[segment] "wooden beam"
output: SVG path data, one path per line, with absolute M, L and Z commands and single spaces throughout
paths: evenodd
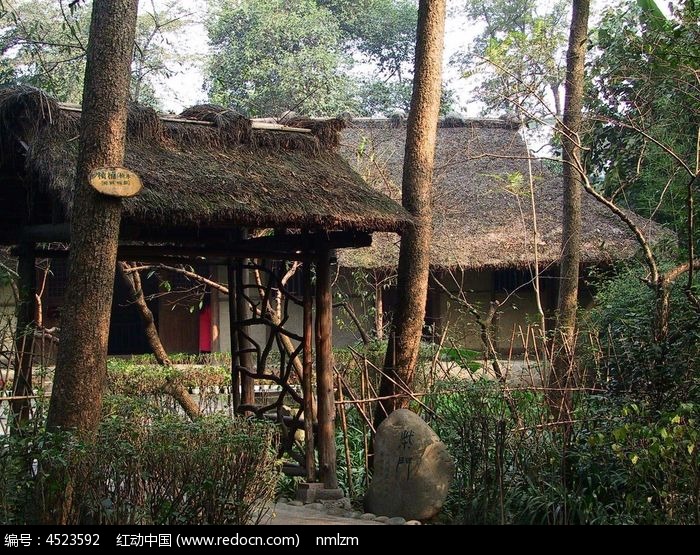
M 316 359 L 318 410 L 318 443 L 320 474 L 325 489 L 338 489 L 336 462 L 335 431 L 335 405 L 332 351 L 332 301 L 330 271 L 330 253 L 326 251 L 319 254 L 316 265 Z
M 311 261 L 305 261 L 302 268 L 303 274 L 303 368 L 302 380 L 304 405 L 305 456 L 306 476 L 307 482 L 311 483 L 316 481 L 316 475 L 313 425 L 314 417 L 313 382 L 313 306 Z
M 117 256 L 119 261 L 136 261 L 169 264 L 190 264 L 197 263 L 227 266 L 229 258 L 265 258 L 281 260 L 303 260 L 307 255 L 284 252 L 245 252 L 238 250 L 216 251 L 204 248 L 189 247 L 125 245 L 119 247 Z M 37 258 L 64 258 L 68 256 L 69 249 L 52 248 L 39 248 L 34 251 Z M 11 253 L 16 256 L 17 250 L 12 248 Z
M 251 125 L 253 129 L 273 131 L 278 131 L 291 132 L 307 134 L 311 133 L 310 129 L 287 126 L 279 123 L 273 123 L 251 119 Z M 215 123 L 207 121 L 197 120 L 162 114 L 159 114 L 159 118 L 163 121 L 168 122 L 197 125 L 213 127 Z M 70 103 L 59 103 L 59 108 L 64 111 L 82 113 L 82 106 Z
M 226 244 L 226 248 L 233 249 L 248 249 L 261 252 L 270 251 L 287 252 L 291 253 L 316 252 L 341 248 L 355 248 L 371 246 L 372 242 L 371 234 L 363 232 L 349 231 L 335 231 L 331 232 L 322 232 L 306 234 L 291 234 L 266 236 L 244 239 Z M 217 244 L 213 249 L 219 249 Z
M 23 226 L 20 231 L 20 235 L 21 241 L 41 243 L 42 242 L 70 242 L 70 224 L 64 223 L 62 224 L 46 224 L 27 226 Z
M 226 264 L 229 258 L 260 258 L 284 260 L 303 260 L 308 256 L 313 256 L 332 249 L 365 247 L 371 245 L 371 235 L 363 232 L 326 232 L 311 234 L 261 237 L 222 243 L 211 244 L 206 241 L 188 245 L 120 245 L 117 259 L 125 261 L 152 261 L 178 263 L 174 258 L 180 259 L 184 263 L 199 261 L 211 264 Z M 47 232 L 39 225 L 27 229 L 28 236 L 41 237 L 40 242 L 57 241 L 55 233 L 50 240 Z M 36 254 L 40 257 L 56 257 L 67 256 L 67 250 L 51 249 L 37 249 Z M 54 233 L 58 228 L 51 227 L 50 233 Z
M 239 238 L 233 241 L 225 240 L 225 229 L 199 230 L 199 239 L 187 242 L 184 238 L 189 230 L 183 230 L 172 230 L 177 237 L 168 241 L 163 235 L 162 242 L 178 243 L 178 246 L 149 245 L 145 241 L 142 247 L 158 249 L 161 255 L 164 248 L 197 249 L 201 251 L 230 254 L 236 252 L 262 254 L 269 252 L 290 253 L 310 252 L 343 248 L 356 248 L 372 246 L 371 234 L 357 231 L 337 231 L 297 234 L 276 234 L 271 236 Z M 23 226 L 20 231 L 21 239 L 26 242 L 70 242 L 70 226 L 67 222 L 60 224 L 47 224 Z M 121 236 L 131 237 L 127 230 Z M 136 248 L 140 245 L 122 245 Z

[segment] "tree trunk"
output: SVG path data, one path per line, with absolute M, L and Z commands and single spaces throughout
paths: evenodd
M 128 272 L 129 267 L 128 263 L 119 262 L 117 266 L 118 272 L 128 289 L 132 301 L 137 309 L 143 325 L 145 335 L 159 365 L 171 367 L 172 363 L 160 339 L 152 312 L 148 306 L 144 296 L 140 277 L 138 271 Z M 201 415 L 198 405 L 192 398 L 184 386 L 168 380 L 162 391 L 176 400 L 186 414 L 193 420 Z
M 662 274 L 658 275 L 656 282 L 651 284 L 655 292 L 655 309 L 653 323 L 653 332 L 655 342 L 664 347 L 668 339 L 670 328 L 670 300 L 671 290 L 678 279 L 685 273 L 691 273 L 700 269 L 700 258 L 695 260 L 681 264 Z
M 383 314 L 384 310 L 383 305 L 383 290 L 375 278 L 375 326 L 375 333 L 378 341 L 382 341 L 384 336 L 384 321 Z
M 135 32 L 138 0 L 94 0 L 87 55 L 79 149 L 71 223 L 70 272 L 61 325 L 61 335 L 47 424 L 49 428 L 73 429 L 90 434 L 99 424 L 106 370 L 107 346 L 121 211 L 121 200 L 99 194 L 88 184 L 88 175 L 96 168 L 123 165 L 130 70 Z
M 570 421 L 571 394 L 568 390 L 575 373 L 574 359 L 576 338 L 576 321 L 581 241 L 581 189 L 584 181 L 579 134 L 581 128 L 584 82 L 584 65 L 587 46 L 587 33 L 589 10 L 589 0 L 574 0 L 567 56 L 567 62 L 562 140 L 563 152 L 563 173 L 564 187 L 562 249 L 556 329 L 553 341 L 552 365 L 549 378 L 549 404 L 556 419 Z
M 395 395 L 398 390 L 396 382 L 410 388 L 414 374 L 420 346 L 428 287 L 432 222 L 431 193 L 438 118 L 440 105 L 442 62 L 446 0 L 420 0 L 419 5 L 414 85 L 407 127 L 407 136 L 402 185 L 402 204 L 416 219 L 415 227 L 405 232 L 401 241 L 397 283 L 398 301 L 391 334 L 389 338 L 380 387 L 379 398 Z M 385 399 L 378 404 L 375 413 L 375 430 L 390 411 L 407 405 L 407 399 Z

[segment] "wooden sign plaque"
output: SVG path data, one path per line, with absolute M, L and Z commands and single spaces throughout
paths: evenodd
M 142 182 L 139 176 L 133 172 L 125 168 L 117 167 L 110 167 L 106 168 L 99 168 L 90 173 L 89 182 L 92 187 L 99 192 L 106 195 L 118 197 L 132 197 L 138 194 L 142 188 Z

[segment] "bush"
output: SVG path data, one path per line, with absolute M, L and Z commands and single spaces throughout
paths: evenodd
M 189 367 L 185 370 L 177 367 L 162 366 L 155 364 L 141 364 L 121 359 L 109 359 L 108 364 L 108 388 L 111 393 L 116 395 L 148 397 L 162 395 L 167 382 L 176 385 L 181 385 L 187 389 L 197 388 L 202 392 L 219 388 L 229 387 L 231 383 L 230 369 L 220 366 L 195 366 Z
M 230 369 L 222 366 L 189 366 L 184 368 L 136 362 L 124 359 L 108 359 L 107 389 L 111 394 L 142 398 L 143 402 L 150 403 L 171 411 L 179 412 L 177 402 L 172 395 L 169 386 L 181 386 L 187 391 L 198 393 L 198 406 L 204 413 L 221 409 L 222 401 L 226 404 L 231 381 Z
M 94 442 L 85 443 L 63 432 L 51 433 L 40 431 L 23 438 L 5 437 L 0 456 L 0 468 L 8 479 L 3 485 L 0 520 L 4 523 L 30 522 L 43 511 L 38 493 L 46 494 L 56 502 L 52 506 L 60 506 L 67 493 L 73 499 L 73 511 L 66 517 L 69 523 L 120 524 L 243 524 L 254 522 L 264 515 L 268 503 L 273 499 L 278 475 L 274 447 L 276 430 L 266 423 L 217 415 L 202 417 L 193 422 L 180 415 L 165 412 L 129 398 L 111 396 L 106 403 L 104 417 Z
M 474 382 L 454 379 L 437 383 L 425 400 L 434 413 L 430 424 L 449 449 L 455 461 L 455 474 L 449 496 L 443 511 L 445 518 L 452 522 L 475 524 L 517 523 L 530 518 L 519 514 L 509 506 L 510 484 L 517 477 L 525 478 L 539 474 L 549 463 L 556 446 L 543 434 L 523 434 L 518 432 L 499 382 L 483 378 Z M 527 391 L 512 391 L 512 398 L 524 426 L 541 424 L 546 411 L 542 395 Z
M 621 514 L 625 515 L 629 521 L 639 524 L 700 524 L 700 463 L 698 456 L 700 437 L 698 422 L 700 415 L 700 406 L 694 403 L 680 403 L 660 414 L 648 405 L 638 402 L 628 401 L 623 403 L 616 402 L 605 419 L 600 419 L 597 426 L 581 438 L 586 440 L 578 448 L 578 453 L 588 453 L 608 463 L 601 469 L 601 477 L 610 483 L 613 469 L 617 475 L 616 503 Z
M 432 426 L 448 447 L 455 460 L 456 472 L 442 516 L 450 522 L 473 524 L 519 523 L 524 524 L 675 524 L 700 523 L 699 406 L 693 403 L 682 402 L 662 413 L 656 412 L 652 406 L 613 394 L 597 395 L 579 394 L 576 399 L 575 422 L 567 439 L 558 428 L 548 426 L 545 405 L 540 393 L 532 391 L 511 391 L 512 396 L 523 424 L 522 429 L 515 425 L 502 391 L 496 382 L 484 380 L 473 383 L 455 381 L 438 383 L 426 400 L 435 412 Z
M 585 326 L 599 341 L 589 363 L 596 358 L 600 361 L 598 371 L 608 379 L 607 386 L 612 392 L 634 394 L 637 398 L 648 397 L 661 411 L 665 402 L 672 403 L 697 398 L 697 392 L 688 387 L 700 370 L 700 320 L 683 293 L 683 286 L 680 282 L 673 288 L 670 300 L 670 332 L 666 344 L 660 344 L 654 341 L 652 331 L 654 308 L 654 294 L 643 281 L 645 273 L 637 267 L 623 270 L 600 283 L 594 309 L 588 314 Z M 665 263 L 660 270 L 668 269 L 669 265 Z

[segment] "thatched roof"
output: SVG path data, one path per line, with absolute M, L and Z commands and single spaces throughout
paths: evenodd
M 432 266 L 468 269 L 522 267 L 534 262 L 532 215 L 525 144 L 518 132 L 517 123 L 501 120 L 451 118 L 442 121 L 438 130 L 434 192 L 434 222 L 431 261 Z M 351 121 L 341 135 L 341 152 L 372 186 L 400 201 L 401 182 L 406 130 L 405 122 L 398 120 L 364 120 Z M 629 228 L 584 191 L 582 201 L 583 238 L 582 263 L 605 263 L 632 256 L 639 248 Z M 546 169 L 542 161 L 533 161 L 536 212 L 539 233 L 538 254 L 542 265 L 556 263 L 560 258 L 562 234 L 562 179 Z M 372 247 L 343 253 L 340 264 L 351 267 L 395 267 L 398 259 L 398 238 L 375 233 Z M 635 222 L 654 238 L 664 231 L 658 226 L 634 215 Z
M 375 189 L 370 188 L 337 152 L 338 134 L 343 125 L 342 120 L 315 121 L 298 119 L 286 122 L 284 126 L 257 124 L 235 113 L 217 106 L 205 105 L 188 109 L 178 117 L 165 117 L 148 108 L 132 106 L 129 113 L 125 166 L 140 175 L 145 187 L 138 196 L 124 200 L 124 223 L 157 227 L 207 228 L 246 227 L 399 232 L 410 224 L 411 218 L 401 206 Z M 60 104 L 40 91 L 25 87 L 0 89 L 0 166 L 6 186 L 0 189 L 0 217 L 19 220 L 22 210 L 7 210 L 8 176 L 14 171 L 23 175 L 22 182 L 30 186 L 33 200 L 25 209 L 37 211 L 41 205 L 55 223 L 70 217 L 78 144 L 80 109 Z M 49 218 L 33 214 L 34 222 Z

